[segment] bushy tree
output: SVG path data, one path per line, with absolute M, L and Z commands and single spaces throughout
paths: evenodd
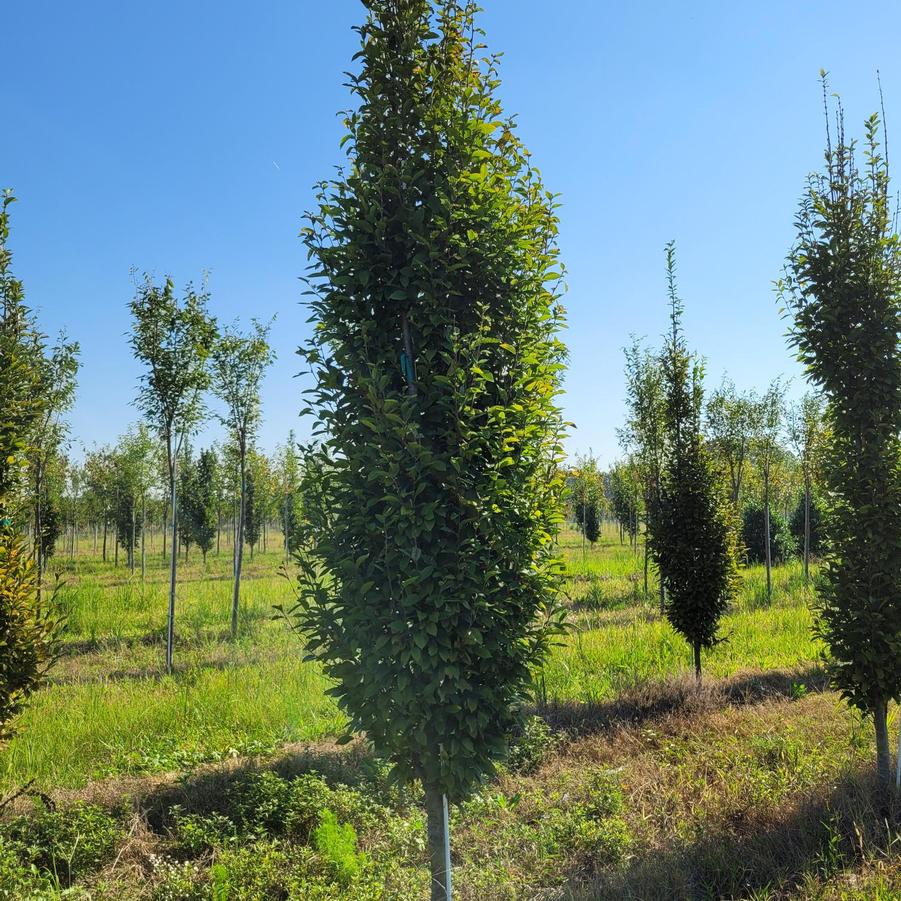
M 701 434 L 702 388 L 703 370 L 687 351 L 681 324 L 683 305 L 676 291 L 674 246 L 671 242 L 666 249 L 668 289 L 670 308 L 670 331 L 662 356 L 666 404 L 667 447 L 659 508 L 650 535 L 665 586 L 665 613 L 671 624 L 692 645 L 696 677 L 701 678 L 701 652 L 718 642 L 719 621 L 727 610 L 736 588 L 737 575 L 736 542 L 731 517 L 731 506 L 723 496 L 714 465 Z
M 827 437 L 824 443 L 822 470 L 829 499 L 825 520 L 829 546 L 819 584 L 819 632 L 830 648 L 834 683 L 851 705 L 874 716 L 878 775 L 887 785 L 892 777 L 887 721 L 888 702 L 901 699 L 901 422 L 901 242 L 894 229 L 888 162 L 880 144 L 880 119 L 875 113 L 867 120 L 862 167 L 854 140 L 847 140 L 840 112 L 835 142 L 828 129 L 824 171 L 811 175 L 797 219 L 797 241 L 789 256 L 781 293 L 794 319 L 791 339 L 811 381 L 826 398 Z
M 765 564 L 767 559 L 767 548 L 769 547 L 771 562 L 783 563 L 795 556 L 798 546 L 787 519 L 778 511 L 772 510 L 768 518 L 762 504 L 748 504 L 742 514 L 742 540 L 746 562 L 754 564 Z M 769 526 L 769 546 L 766 539 L 767 521 Z
M 193 544 L 200 550 L 205 564 L 207 556 L 214 543 L 216 532 L 217 500 L 216 495 L 216 476 L 217 462 L 215 454 L 212 450 L 206 449 L 201 451 L 196 461 L 186 454 L 180 473 L 181 484 L 179 514 L 181 539 L 186 548 Z
M 310 512 L 311 548 L 303 567 L 300 618 L 312 655 L 322 660 L 352 730 L 364 732 L 401 778 L 420 778 L 425 789 L 434 897 L 445 898 L 444 798 L 462 799 L 498 759 L 551 638 L 560 573 L 553 537 L 561 518 L 560 417 L 555 401 L 565 352 L 556 335 L 560 320 L 555 207 L 497 98 L 497 60 L 482 57 L 471 3 L 369 0 L 369 19 L 361 29 L 360 71 L 349 80 L 358 105 L 346 118 L 349 166 L 335 181 L 324 184 L 304 236 L 312 261 L 314 339 L 305 352 L 315 377 L 311 397 L 320 425 L 319 475 L 325 510 Z

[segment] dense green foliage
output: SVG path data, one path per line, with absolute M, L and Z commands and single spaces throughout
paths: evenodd
M 879 143 L 879 116 L 867 119 L 863 168 L 859 167 L 855 142 L 846 140 L 840 114 L 836 144 L 828 137 L 825 172 L 811 175 L 798 217 L 798 240 L 790 255 L 782 292 L 795 319 L 791 337 L 811 381 L 825 394 L 828 430 L 821 466 L 830 496 L 825 521 L 830 548 L 819 592 L 821 633 L 831 651 L 835 684 L 853 705 L 876 716 L 879 775 L 889 780 L 890 760 L 886 722 L 886 702 L 901 699 L 901 343 L 901 242 L 894 229 L 888 165 Z
M 0 739 L 8 738 L 13 731 L 12 720 L 22 709 L 29 695 L 43 683 L 56 652 L 57 624 L 41 601 L 39 568 L 34 565 L 50 552 L 58 534 L 58 520 L 36 521 L 37 554 L 30 554 L 13 515 L 18 507 L 16 493 L 20 485 L 26 457 L 31 451 L 36 424 L 45 421 L 48 407 L 46 376 L 48 369 L 43 342 L 24 303 L 23 285 L 11 273 L 11 253 L 6 244 L 9 233 L 9 206 L 14 198 L 7 190 L 0 208 L 0 361 L 0 530 L 0 703 Z
M 687 351 L 681 325 L 683 306 L 676 292 L 674 248 L 671 243 L 667 248 L 667 267 L 671 330 L 661 358 L 666 401 L 666 450 L 659 507 L 651 512 L 650 542 L 659 565 L 665 589 L 664 613 L 675 628 L 693 647 L 696 673 L 700 678 L 702 649 L 709 649 L 717 642 L 720 619 L 726 612 L 736 587 L 737 566 L 735 538 L 728 503 L 724 500 L 714 465 L 701 434 L 702 390 L 702 369 Z
M 766 563 L 765 535 L 766 531 L 766 518 L 764 508 L 758 504 L 750 504 L 743 509 L 741 538 L 746 562 L 754 564 Z M 771 511 L 769 516 L 770 544 L 773 563 L 784 563 L 796 554 L 798 545 L 789 522 L 784 515 L 777 511 Z M 801 524 L 803 538 L 803 502 L 801 508 L 802 519 Z
M 307 512 L 312 530 L 298 613 L 312 652 L 337 681 L 334 692 L 354 731 L 363 731 L 403 778 L 421 777 L 428 790 L 461 799 L 499 757 L 553 633 L 560 571 L 553 540 L 561 516 L 560 417 L 555 402 L 565 351 L 556 336 L 561 321 L 554 199 L 545 192 L 497 98 L 496 60 L 482 57 L 469 3 L 371 0 L 369 21 L 361 28 L 360 72 L 350 79 L 359 108 L 346 119 L 349 166 L 338 180 L 325 184 L 304 236 L 312 261 L 314 340 L 304 351 L 316 381 L 310 395 L 324 438 L 318 461 L 307 462 L 322 478 L 320 510 Z

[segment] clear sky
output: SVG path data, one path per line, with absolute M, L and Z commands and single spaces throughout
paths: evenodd
M 65 329 L 82 344 L 83 366 L 72 432 L 80 444 L 111 442 L 138 414 L 131 405 L 139 372 L 126 343 L 132 267 L 185 282 L 208 272 L 214 312 L 224 321 L 277 314 L 275 343 L 279 358 L 265 385 L 261 445 L 270 450 L 293 426 L 304 436 L 295 349 L 307 333 L 299 280 L 306 262 L 297 234 L 315 183 L 341 162 L 339 111 L 350 103 L 342 75 L 358 46 L 351 26 L 364 16 L 358 0 L 163 0 L 141 4 L 109 0 L 1 0 L 0 186 L 12 186 L 21 200 L 13 209 L 14 267 L 46 332 Z M 570 363 L 564 413 L 578 425 L 568 444 L 573 452 L 592 448 L 606 463 L 618 454 L 615 432 L 623 417 L 622 349 L 632 332 L 656 340 L 665 328 L 664 243 L 676 239 L 688 342 L 706 357 L 711 388 L 727 370 L 740 387 L 764 386 L 774 375 L 801 376 L 787 348 L 772 286 L 793 236 L 792 220 L 807 172 L 821 163 L 824 131 L 818 71 L 827 68 L 854 131 L 878 105 L 876 70 L 880 68 L 891 136 L 901 118 L 901 4 L 884 0 L 859 7 L 832 0 L 613 3 L 596 0 L 486 0 L 482 20 L 490 49 L 504 52 L 502 96 L 550 189 L 563 194 L 561 248 L 567 268 Z

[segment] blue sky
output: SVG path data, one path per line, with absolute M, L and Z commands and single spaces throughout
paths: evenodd
M 64 328 L 83 345 L 83 367 L 72 432 L 80 444 L 111 442 L 138 414 L 131 405 L 139 372 L 126 343 L 132 267 L 185 282 L 208 272 L 214 312 L 224 321 L 276 314 L 275 343 L 279 358 L 265 384 L 261 444 L 269 450 L 293 428 L 304 435 L 295 349 L 307 333 L 299 280 L 306 262 L 297 234 L 316 180 L 329 176 L 341 158 L 339 111 L 350 103 L 342 78 L 358 45 L 351 28 L 364 14 L 358 0 L 270 0 L 264 3 L 200 0 L 129 4 L 107 0 L 3 0 L 3 94 L 0 184 L 17 190 L 13 222 L 14 269 L 48 333 Z M 901 4 L 877 1 L 858 11 L 833 0 L 615 3 L 593 0 L 488 0 L 481 19 L 491 49 L 504 52 L 502 96 L 550 189 L 562 193 L 561 249 L 568 270 L 569 370 L 563 402 L 566 416 L 577 424 L 568 444 L 573 452 L 592 449 L 606 462 L 618 455 L 615 432 L 623 417 L 622 349 L 632 332 L 656 340 L 665 328 L 664 243 L 676 239 L 688 342 L 707 358 L 709 387 L 727 370 L 740 387 L 762 386 L 779 373 L 803 379 L 787 348 L 772 286 L 793 236 L 792 221 L 806 173 L 821 162 L 824 130 L 818 72 L 828 68 L 833 89 L 841 93 L 852 131 L 879 105 L 875 71 L 880 68 L 891 135 L 901 118 Z

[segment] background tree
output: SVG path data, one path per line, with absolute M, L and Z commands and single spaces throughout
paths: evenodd
M 736 590 L 737 572 L 735 537 L 730 518 L 730 507 L 722 497 L 714 465 L 701 435 L 702 386 L 703 370 L 687 351 L 681 325 L 683 305 L 676 291 L 674 246 L 671 242 L 666 249 L 667 276 L 670 307 L 670 332 L 662 356 L 666 404 L 667 447 L 658 517 L 650 533 L 666 590 L 665 613 L 671 624 L 692 645 L 696 677 L 701 678 L 701 652 L 717 643 L 719 622 Z
M 260 419 L 260 387 L 266 370 L 275 358 L 268 341 L 271 325 L 254 320 L 250 334 L 244 335 L 233 329 L 227 330 L 217 343 L 213 353 L 214 390 L 226 406 L 221 418 L 237 448 L 240 480 L 240 488 L 232 605 L 231 629 L 233 637 L 237 635 L 245 523 L 248 519 L 245 510 L 247 498 L 247 454 L 256 434 Z M 252 549 L 257 541 L 251 541 Z
M 171 548 L 166 659 L 167 671 L 171 673 L 173 660 L 177 555 L 177 465 L 184 441 L 198 426 L 204 414 L 203 393 L 209 384 L 208 358 L 216 336 L 215 324 L 207 312 L 208 294 L 198 293 L 189 285 L 181 302 L 176 296 L 172 279 L 167 279 L 161 287 L 156 285 L 146 276 L 130 305 L 133 322 L 131 345 L 136 357 L 144 366 L 137 402 L 148 421 L 159 433 L 164 444 L 171 520 Z
M 706 425 L 711 450 L 722 463 L 729 479 L 732 502 L 738 513 L 742 490 L 755 431 L 756 413 L 759 402 L 754 391 L 739 393 L 731 380 L 724 378 L 721 386 L 711 394 L 706 406 Z
M 68 430 L 63 415 L 74 403 L 78 363 L 79 345 L 60 334 L 58 341 L 46 354 L 37 354 L 38 376 L 37 390 L 41 399 L 40 413 L 33 422 L 28 437 L 28 452 L 29 488 L 32 498 L 33 531 L 36 565 L 36 582 L 39 601 L 41 596 L 44 571 L 48 557 L 53 552 L 60 528 L 58 505 L 53 504 L 54 496 L 50 481 Z
M 892 777 L 887 724 L 888 702 L 901 698 L 901 471 L 901 244 L 894 230 L 888 163 L 880 145 L 880 121 L 876 113 L 867 120 L 863 168 L 859 166 L 855 142 L 846 140 L 840 109 L 835 144 L 827 124 L 825 171 L 811 175 L 797 219 L 797 240 L 789 256 L 780 292 L 794 320 L 791 338 L 810 380 L 825 395 L 828 435 L 825 439 L 822 468 L 829 499 L 826 522 L 829 545 L 819 586 L 819 632 L 830 648 L 834 684 L 852 705 L 875 718 L 878 777 L 887 785 Z
M 283 534 L 285 556 L 286 561 L 291 554 L 296 553 L 303 541 L 303 521 L 300 486 L 301 482 L 301 460 L 296 437 L 292 429 L 285 444 L 277 450 L 276 461 L 280 492 L 279 511 Z
M 628 414 L 625 428 L 619 432 L 620 445 L 633 461 L 640 479 L 645 520 L 644 593 L 648 594 L 650 550 L 647 534 L 650 523 L 658 520 L 647 512 L 659 504 L 665 445 L 665 400 L 660 359 L 635 339 L 632 343 L 625 351 L 626 360 L 627 404 Z M 664 605 L 662 578 L 659 582 L 661 613 Z
M 822 397 L 817 394 L 809 393 L 792 407 L 788 419 L 788 434 L 802 469 L 803 483 L 801 544 L 805 582 L 809 580 L 809 560 L 812 552 L 811 541 L 813 515 L 819 520 L 819 508 L 814 508 L 812 502 L 812 493 L 813 478 L 817 457 L 823 437 L 824 406 Z M 798 532 L 793 519 L 793 531 Z
M 753 452 L 758 461 L 763 481 L 763 492 L 762 496 L 763 520 L 764 560 L 766 571 L 767 601 L 772 601 L 772 578 L 771 509 L 773 473 L 775 467 L 781 462 L 782 456 L 780 441 L 785 410 L 783 397 L 784 389 L 780 379 L 775 379 L 757 403 L 753 416 L 754 429 L 752 441 Z
M 216 534 L 217 499 L 216 494 L 216 476 L 217 462 L 215 454 L 212 450 L 206 449 L 201 452 L 195 461 L 187 453 L 180 473 L 181 483 L 179 525 L 182 542 L 187 550 L 191 544 L 196 544 L 202 555 L 205 566 L 208 553 L 213 546 Z
M 496 97 L 496 60 L 481 58 L 471 3 L 371 0 L 369 19 L 361 29 L 360 73 L 350 78 L 358 109 L 346 118 L 350 167 L 337 180 L 321 187 L 320 206 L 303 233 L 311 257 L 315 332 L 306 354 L 316 379 L 311 395 L 322 431 L 319 472 L 328 509 L 311 516 L 311 549 L 300 571 L 303 589 L 299 613 L 311 653 L 322 660 L 352 730 L 364 732 L 401 778 L 421 778 L 425 791 L 434 898 L 447 897 L 444 797 L 459 799 L 495 764 L 549 642 L 560 569 L 554 557 L 554 534 L 561 518 L 560 417 L 555 402 L 565 350 L 555 336 L 560 322 L 554 199 L 547 194 Z

